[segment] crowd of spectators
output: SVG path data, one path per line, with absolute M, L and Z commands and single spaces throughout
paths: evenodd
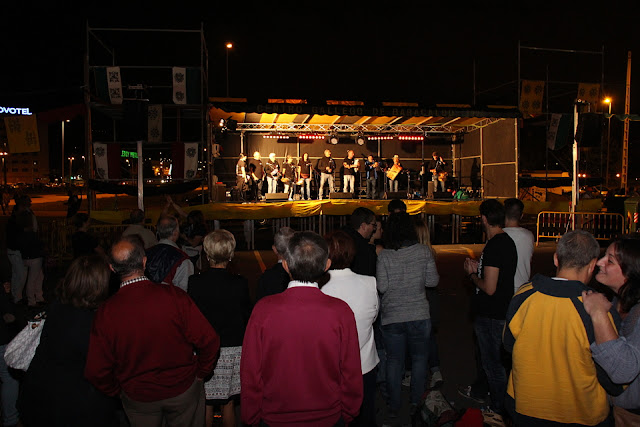
M 248 279 L 229 270 L 237 246 L 233 234 L 220 228 L 209 233 L 201 211 L 186 213 L 169 199 L 153 235 L 145 226 L 144 211 L 134 210 L 125 233 L 105 252 L 91 233 L 89 217 L 79 212 L 73 218 L 74 259 L 49 304 L 39 346 L 27 372 L 18 381 L 1 361 L 2 425 L 50 426 L 213 426 L 217 407 L 224 425 L 376 426 L 376 392 L 385 401 L 384 423 L 399 425 L 410 422 L 401 415 L 403 383 L 409 387 L 409 415 L 419 417 L 425 393 L 443 384 L 437 340 L 440 277 L 427 223 L 409 214 L 403 201 L 391 200 L 384 223 L 369 208 L 355 208 L 347 225 L 324 236 L 283 226 L 275 233 L 272 249 L 278 260 L 257 281 L 255 301 L 251 301 Z M 471 384 L 458 386 L 458 393 L 516 425 L 614 425 L 640 425 L 640 345 L 637 325 L 640 320 L 640 238 L 632 235 L 614 240 L 599 260 L 600 246 L 590 233 L 578 230 L 563 235 L 554 254 L 556 277 L 530 276 L 534 236 L 519 224 L 525 207 L 517 198 L 500 202 L 489 198 L 479 205 L 480 220 L 487 240 L 479 259 L 467 258 L 461 266 L 473 291 L 471 307 L 478 378 Z M 12 307 L 26 300 L 29 306 L 45 308 L 42 292 L 42 244 L 37 240 L 37 220 L 26 197 L 18 202 L 8 223 L 6 264 L 0 264 L 3 283 L 0 298 L 0 356 L 16 331 Z M 588 286 L 594 276 L 617 296 L 612 302 Z

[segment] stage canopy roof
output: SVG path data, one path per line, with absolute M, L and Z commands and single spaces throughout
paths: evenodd
M 294 133 L 317 132 L 337 132 L 389 134 L 426 132 L 426 133 L 468 133 L 506 118 L 522 118 L 521 113 L 513 106 L 487 106 L 481 109 L 474 108 L 470 105 L 458 104 L 448 104 L 424 105 L 420 103 L 383 102 L 369 103 L 354 101 L 338 101 L 310 102 L 298 99 L 270 99 L 261 101 L 249 100 L 242 98 L 210 98 L 209 116 L 212 122 L 217 123 L 222 119 L 226 120 L 231 119 L 237 123 L 235 130 L 255 132 L 289 132 Z

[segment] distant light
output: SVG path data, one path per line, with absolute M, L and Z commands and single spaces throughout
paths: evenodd
M 233 48 L 233 44 L 230 42 L 229 42 L 226 44 L 226 48 L 229 49 Z
M 606 104 L 610 104 L 612 102 L 611 98 L 608 97 L 606 98 L 602 101 Z
M 616 177 L 619 178 L 620 177 L 620 173 L 616 174 Z

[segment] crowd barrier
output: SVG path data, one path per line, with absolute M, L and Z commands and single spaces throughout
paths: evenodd
M 622 215 L 615 213 L 585 212 L 577 212 L 574 214 L 567 212 L 542 211 L 537 215 L 536 228 L 537 232 L 536 245 L 538 245 L 541 238 L 557 239 L 561 238 L 564 234 L 573 229 L 580 229 L 589 232 L 598 240 L 611 240 L 612 238 L 625 232 L 625 221 Z

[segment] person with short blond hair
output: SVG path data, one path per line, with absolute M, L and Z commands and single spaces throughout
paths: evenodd
M 206 425 L 211 427 L 214 417 L 214 405 L 222 405 L 222 425 L 226 427 L 235 426 L 234 400 L 240 393 L 240 365 L 245 328 L 251 311 L 248 283 L 244 277 L 228 272 L 227 267 L 234 255 L 236 243 L 233 234 L 226 230 L 220 229 L 209 233 L 204 239 L 203 247 L 211 268 L 189 278 L 188 293 L 211 325 L 220 335 L 221 343 L 220 354 L 212 377 L 205 384 L 206 406 Z

